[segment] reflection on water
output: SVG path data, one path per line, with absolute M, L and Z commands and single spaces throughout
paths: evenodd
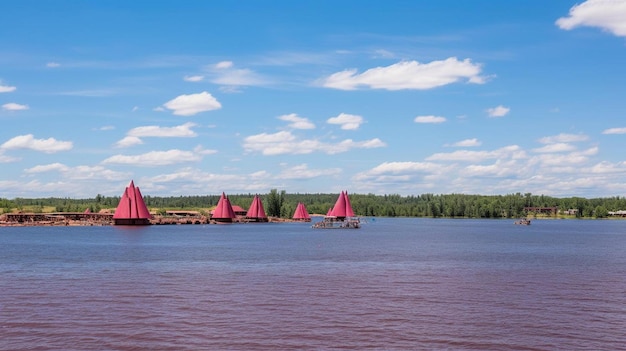
M 303 349 L 412 350 L 417 349 L 490 350 L 625 350 L 626 290 L 626 221 L 536 221 L 530 226 L 514 226 L 511 221 L 405 219 L 376 218 L 357 230 L 313 230 L 308 223 L 128 227 L 34 228 L 1 228 L 0 233 L 0 350 L 284 350 Z

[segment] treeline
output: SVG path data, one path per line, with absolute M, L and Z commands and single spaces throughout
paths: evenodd
M 560 198 L 548 196 L 516 193 L 505 195 L 429 194 L 410 196 L 362 194 L 350 194 L 351 205 L 358 216 L 407 217 L 490 218 L 516 218 L 528 215 L 526 207 L 558 207 L 559 211 L 571 210 L 572 216 L 583 218 L 606 218 L 610 211 L 626 210 L 626 197 L 617 197 L 585 199 L 580 197 Z M 105 209 L 115 209 L 121 197 L 109 197 L 98 194 L 94 199 L 47 198 L 34 199 L 18 198 L 10 200 L 0 198 L 0 207 L 3 212 L 21 211 L 36 212 L 82 212 L 88 209 L 95 212 Z M 310 214 L 326 214 L 336 200 L 339 194 L 291 194 L 273 189 L 268 194 L 259 194 L 268 215 L 287 218 L 292 217 L 298 202 L 304 203 Z M 217 204 L 220 195 L 163 197 L 144 195 L 144 201 L 151 210 L 163 211 L 170 210 L 191 210 L 206 211 Z M 232 204 L 248 209 L 255 194 L 227 195 Z

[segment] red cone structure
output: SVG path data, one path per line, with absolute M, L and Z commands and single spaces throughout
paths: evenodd
M 339 219 L 349 217 L 354 217 L 354 214 L 347 192 L 342 191 L 337 200 L 335 204 L 330 212 L 330 216 L 338 217 Z
M 223 192 L 218 202 L 217 207 L 213 210 L 212 215 L 212 219 L 218 222 L 224 222 L 228 223 L 233 221 L 232 220 L 236 218 L 236 216 L 234 212 L 231 204 L 229 200 Z
M 304 204 L 300 202 L 299 202 L 292 218 L 293 219 L 297 221 L 310 222 L 311 218 Z
M 255 195 L 251 204 L 251 205 L 246 214 L 246 219 L 250 221 L 257 222 L 268 222 L 268 218 L 265 211 L 261 200 L 259 196 Z
M 113 218 L 115 225 L 149 225 L 152 217 L 144 201 L 139 188 L 135 186 L 133 181 L 131 180 L 130 184 L 125 190 L 115 211 Z

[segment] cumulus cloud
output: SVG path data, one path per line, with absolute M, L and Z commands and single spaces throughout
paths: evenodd
M 419 116 L 415 117 L 414 121 L 415 123 L 430 124 L 437 124 L 442 123 L 446 121 L 445 117 L 436 116 L 432 115 L 429 115 L 425 116 Z
M 341 129 L 346 130 L 354 130 L 358 129 L 363 122 L 364 122 L 363 117 L 356 115 L 342 113 L 337 116 L 327 119 L 327 123 L 332 124 L 336 124 L 341 125 Z
M 132 136 L 127 136 L 122 139 L 118 141 L 115 143 L 115 147 L 119 148 L 123 148 L 130 147 L 135 145 L 139 145 L 143 144 L 143 142 L 140 137 Z
M 188 116 L 194 115 L 201 112 L 209 111 L 219 109 L 223 106 L 208 92 L 205 91 L 197 94 L 181 95 L 167 102 L 163 106 L 169 110 L 173 110 L 175 115 Z
M 329 154 L 335 154 L 349 151 L 350 149 L 361 148 L 375 148 L 387 146 L 379 138 L 363 141 L 354 141 L 349 138 L 338 143 L 328 143 L 313 139 L 304 139 L 298 138 L 289 131 L 283 131 L 272 134 L 264 133 L 245 137 L 243 145 L 244 149 L 248 152 L 260 152 L 264 155 L 297 154 L 309 154 L 315 152 L 323 152 Z
M 626 127 L 621 127 L 623 128 L 610 128 L 603 131 L 602 134 L 626 134 Z
M 0 83 L 0 93 L 4 93 L 16 91 L 14 90 L 18 89 L 14 86 L 2 85 Z
M 291 114 L 283 115 L 278 117 L 278 119 L 288 122 L 290 122 L 289 127 L 295 129 L 314 129 L 315 125 L 306 118 L 298 116 L 297 114 L 293 113 Z
M 518 145 L 512 145 L 510 146 L 506 146 L 502 148 L 491 151 L 480 151 L 460 150 L 448 153 L 436 153 L 426 158 L 429 161 L 451 161 L 460 162 L 458 161 L 467 162 L 480 162 L 489 159 L 495 159 L 503 157 L 520 158 L 526 158 L 527 156 L 525 152 Z
M 576 147 L 570 144 L 566 143 L 553 143 L 544 146 L 540 148 L 533 149 L 534 152 L 541 153 L 550 153 L 567 152 L 572 151 L 576 149 Z
M 189 122 L 178 126 L 171 127 L 149 126 L 142 126 L 134 128 L 128 131 L 127 135 L 137 137 L 196 137 L 197 135 L 191 128 L 196 126 L 196 123 Z
M 266 84 L 266 80 L 250 69 L 237 69 L 232 61 L 222 61 L 208 68 L 213 76 L 211 82 L 216 84 L 228 86 L 257 86 Z
M 403 61 L 389 66 L 372 68 L 360 74 L 354 68 L 335 73 L 323 79 L 320 84 L 325 87 L 343 90 L 354 90 L 360 88 L 395 90 L 411 89 L 416 90 L 426 90 L 458 82 L 465 79 L 468 83 L 483 84 L 486 79 L 480 75 L 481 71 L 481 65 L 472 63 L 470 59 L 459 61 L 455 56 L 445 60 L 422 63 L 415 61 Z
M 197 135 L 191 128 L 197 125 L 191 122 L 189 122 L 182 125 L 171 127 L 149 126 L 143 126 L 134 128 L 128 131 L 126 136 L 115 144 L 116 147 L 121 148 L 128 147 L 136 145 L 143 144 L 142 137 L 196 137 Z
M 189 151 L 185 151 L 176 149 L 165 151 L 154 151 L 138 155 L 114 155 L 101 162 L 104 164 L 124 164 L 147 167 L 154 166 L 163 166 L 181 163 L 192 162 L 196 162 L 201 160 L 201 156 L 197 153 Z
M 28 110 L 29 108 L 29 106 L 15 103 L 7 103 L 2 105 L 3 110 L 12 111 Z
M 195 75 L 193 76 L 185 76 L 183 79 L 188 82 L 199 82 L 203 80 L 204 78 L 204 76 L 200 75 Z
M 617 36 L 626 37 L 626 2 L 614 0 L 588 0 L 572 7 L 569 12 L 569 16 L 560 18 L 556 21 L 556 25 L 560 28 L 566 30 L 570 30 L 582 26 L 597 27 L 612 34 Z
M 560 143 L 567 143 L 587 141 L 589 136 L 582 134 L 574 134 L 563 133 L 553 136 L 543 137 L 537 141 L 543 144 Z
M 482 143 L 476 138 L 470 138 L 472 139 L 467 139 L 459 141 L 448 146 L 459 147 L 476 147 L 481 145 Z
M 324 177 L 338 175 L 343 171 L 339 168 L 317 169 L 310 169 L 307 164 L 301 164 L 289 168 L 283 169 L 277 176 L 278 179 L 310 179 L 320 177 Z
M 0 146 L 0 149 L 4 150 L 19 149 L 29 149 L 46 153 L 55 153 L 61 151 L 66 151 L 73 148 L 73 143 L 68 141 L 59 141 L 53 138 L 43 139 L 35 139 L 31 133 L 30 134 L 17 136 L 7 141 Z
M 35 174 L 51 172 L 60 172 L 65 180 L 113 180 L 117 181 L 121 178 L 125 178 L 129 176 L 129 173 L 123 172 L 113 171 L 102 166 L 85 166 L 85 165 L 70 167 L 61 163 L 53 163 L 45 165 L 38 165 L 24 170 L 25 173 L 30 174 Z
M 489 117 L 502 117 L 508 114 L 510 110 L 510 108 L 499 105 L 499 106 L 492 108 L 487 109 L 487 114 L 488 112 Z

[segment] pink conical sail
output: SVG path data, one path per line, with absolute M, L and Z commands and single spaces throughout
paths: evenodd
M 236 218 L 236 216 L 230 203 L 230 202 L 223 192 L 213 213 L 212 218 L 219 219 L 231 219 Z
M 355 216 L 349 199 L 347 189 L 344 193 L 345 202 L 346 206 L 346 216 L 349 217 L 353 217 Z
M 346 217 L 346 205 L 344 192 L 343 193 L 343 190 L 337 199 L 332 211 L 331 215 L 337 217 Z
M 255 195 L 254 197 L 251 205 L 247 212 L 246 217 L 249 218 L 262 219 L 266 219 L 267 217 L 266 212 L 265 214 L 264 208 L 259 196 Z
M 116 219 L 150 219 L 152 217 L 145 203 L 138 187 L 135 187 L 134 182 L 131 180 L 130 184 L 125 190 L 115 211 L 113 218 Z
M 300 202 L 299 202 L 292 218 L 298 220 L 310 220 L 311 218 L 304 204 Z

